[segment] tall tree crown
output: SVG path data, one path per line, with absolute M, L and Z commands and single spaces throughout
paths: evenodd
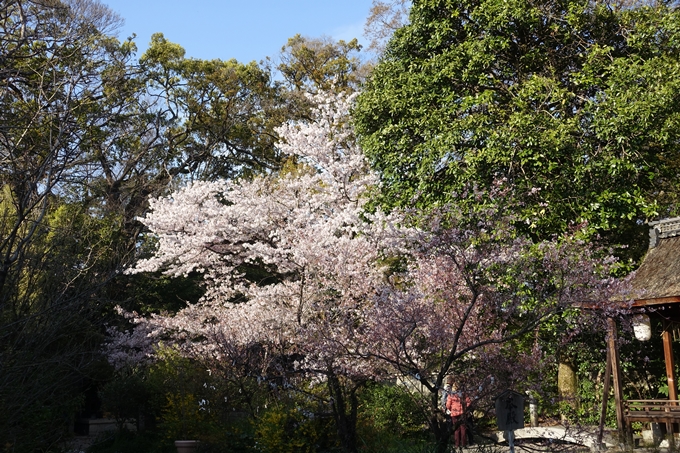
M 566 230 L 571 223 L 587 223 L 589 235 L 601 233 L 621 244 L 640 234 L 639 222 L 677 210 L 677 201 L 671 197 L 679 147 L 680 87 L 680 16 L 675 8 L 666 5 L 614 8 L 605 3 L 576 0 L 539 1 L 515 0 L 426 0 L 413 2 L 409 23 L 395 33 L 359 100 L 354 116 L 363 148 L 384 182 L 386 206 L 403 205 L 416 200 L 421 207 L 445 202 L 471 184 L 484 189 L 503 177 L 514 187 L 512 198 L 523 203 L 522 219 L 532 234 L 541 238 Z

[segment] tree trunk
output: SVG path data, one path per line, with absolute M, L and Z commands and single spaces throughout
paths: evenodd
M 352 386 L 346 398 L 340 380 L 333 371 L 329 371 L 328 378 L 328 385 L 332 401 L 333 412 L 335 420 L 338 435 L 343 451 L 347 453 L 358 453 L 356 425 L 357 419 L 358 400 L 356 394 L 357 386 Z M 349 404 L 349 409 L 346 405 Z
M 436 445 L 435 453 L 446 453 L 448 450 L 448 446 L 452 432 L 450 420 L 450 416 L 445 413 L 440 406 L 440 399 L 439 392 L 431 393 L 430 402 L 430 415 L 428 423 L 435 439 Z
M 574 367 L 571 363 L 561 361 L 558 366 L 558 392 L 561 400 L 568 405 L 575 411 L 578 409 L 577 392 L 577 376 Z M 562 419 L 564 422 L 566 418 L 565 414 L 561 414 Z

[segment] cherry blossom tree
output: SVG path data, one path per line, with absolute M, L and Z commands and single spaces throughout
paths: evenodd
M 384 249 L 398 243 L 388 227 L 392 220 L 379 212 L 371 214 L 363 210 L 367 193 L 375 184 L 375 176 L 367 169 L 363 155 L 356 145 L 347 117 L 353 96 L 320 94 L 311 99 L 317 105 L 313 122 L 284 124 L 278 131 L 284 141 L 278 146 L 291 157 L 281 173 L 231 181 L 197 182 L 166 197 L 150 200 L 151 212 L 142 220 L 159 242 L 154 256 L 140 260 L 132 272 L 162 272 L 174 276 L 203 273 L 207 291 L 202 301 L 171 316 L 155 315 L 147 318 L 127 313 L 137 326 L 134 332 L 118 334 L 112 341 L 112 360 L 119 361 L 153 354 L 153 345 L 159 340 L 171 341 L 187 354 L 209 360 L 215 367 L 235 363 L 237 358 L 251 357 L 247 351 L 259 351 L 255 360 L 247 363 L 248 372 L 266 376 L 273 370 L 298 376 L 317 377 L 326 382 L 342 445 L 349 451 L 356 451 L 357 388 L 376 373 L 368 360 L 356 360 L 364 345 L 354 341 L 356 327 L 362 325 L 384 274 L 380 263 Z M 292 364 L 281 357 L 298 359 Z
M 615 283 L 606 277 L 609 261 L 597 259 L 588 246 L 568 237 L 536 244 L 516 232 L 510 206 L 504 206 L 502 185 L 482 202 L 475 216 L 461 217 L 455 209 L 430 214 L 425 221 L 407 213 L 388 215 L 365 208 L 369 193 L 378 189 L 375 175 L 368 169 L 347 119 L 354 96 L 318 94 L 312 100 L 317 107 L 311 121 L 285 124 L 277 131 L 284 141 L 279 146 L 290 158 L 280 173 L 229 181 L 197 182 L 166 197 L 150 200 L 151 212 L 142 219 L 158 242 L 154 255 L 140 260 L 131 272 L 164 272 L 172 277 L 202 272 L 207 290 L 203 300 L 174 314 L 145 317 L 126 312 L 136 329 L 112 336 L 110 356 L 115 363 L 152 357 L 154 346 L 160 341 L 171 342 L 188 356 L 200 358 L 225 374 L 269 379 L 273 376 L 289 385 L 311 380 L 325 384 L 343 449 L 356 452 L 357 391 L 365 381 L 401 377 L 400 382 L 424 392 L 424 414 L 442 452 L 447 447 L 449 430 L 445 415 L 439 408 L 439 395 L 444 379 L 453 373 L 463 389 L 483 397 L 519 382 L 536 369 L 543 357 L 539 344 L 526 343 L 531 333 L 549 317 L 572 309 L 577 302 L 607 300 Z

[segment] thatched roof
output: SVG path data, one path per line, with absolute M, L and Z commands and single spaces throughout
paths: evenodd
M 650 232 L 650 248 L 632 282 L 633 292 L 637 295 L 635 305 L 643 305 L 657 303 L 663 303 L 680 302 L 680 217 L 651 223 L 652 228 Z

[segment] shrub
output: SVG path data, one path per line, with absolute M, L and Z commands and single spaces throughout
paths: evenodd
M 309 417 L 296 408 L 290 409 L 278 406 L 267 411 L 257 422 L 255 432 L 255 440 L 259 451 L 275 453 L 312 452 L 316 451 L 315 445 L 319 436 L 315 431 Z

